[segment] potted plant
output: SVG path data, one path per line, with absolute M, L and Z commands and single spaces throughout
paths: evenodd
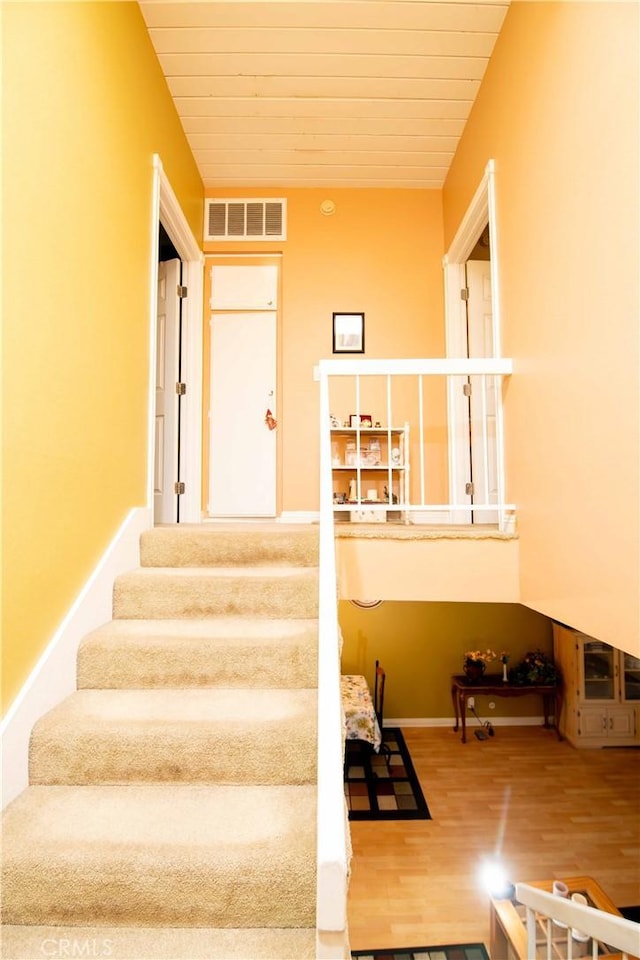
M 559 672 L 555 665 L 554 661 L 540 650 L 536 650 L 527 653 L 522 661 L 509 672 L 509 680 L 513 683 L 523 685 L 529 684 L 548 685 L 554 685 L 559 682 L 560 678 Z

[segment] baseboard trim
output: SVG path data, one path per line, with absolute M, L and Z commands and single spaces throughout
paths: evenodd
M 276 522 L 281 523 L 304 524 L 315 523 L 319 522 L 319 511 L 283 511 L 280 516 L 276 518 Z
M 384 726 L 395 727 L 454 727 L 454 717 L 418 718 L 384 718 Z M 492 727 L 505 726 L 543 726 L 545 717 L 539 716 L 489 717 L 483 716 L 483 721 L 489 719 Z M 466 726 L 479 726 L 478 721 L 471 715 L 467 714 L 466 721 Z
M 442 525 L 453 525 L 465 522 L 455 517 L 455 512 L 441 510 L 427 511 L 409 511 L 409 523 L 416 525 L 429 525 L 433 526 Z
M 152 511 L 145 506 L 131 510 L 91 574 L 59 627 L 49 642 L 0 725 L 2 740 L 2 774 L 3 780 L 2 809 L 28 786 L 28 752 L 30 735 L 34 724 L 47 712 L 76 690 L 76 657 L 79 644 L 87 633 L 112 619 L 113 582 L 116 576 L 139 565 L 139 535 L 153 524 Z

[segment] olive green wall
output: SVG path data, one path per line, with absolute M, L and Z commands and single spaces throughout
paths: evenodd
M 453 716 L 450 688 L 450 675 L 462 672 L 462 661 L 465 650 L 490 648 L 499 654 L 504 650 L 510 653 L 509 667 L 514 666 L 530 650 L 540 649 L 551 656 L 553 647 L 551 619 L 518 604 L 425 602 L 404 602 L 388 601 L 373 609 L 360 609 L 348 601 L 339 601 L 339 620 L 343 635 L 342 672 L 365 674 L 372 690 L 375 660 L 379 660 L 387 672 L 384 712 L 386 718 L 436 718 Z M 485 697 L 476 706 L 483 719 L 513 716 L 539 716 L 542 711 L 540 698 L 534 696 L 514 699 L 497 698 L 495 710 L 489 711 Z M 487 672 L 501 674 L 502 666 L 497 662 L 489 665 Z

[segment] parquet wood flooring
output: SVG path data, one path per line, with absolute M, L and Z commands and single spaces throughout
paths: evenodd
M 619 907 L 640 903 L 640 748 L 577 750 L 542 727 L 498 727 L 495 736 L 481 742 L 472 735 L 464 746 L 451 728 L 405 728 L 401 728 L 433 818 L 427 821 L 351 822 L 353 856 L 348 908 L 351 949 L 357 950 L 425 944 L 489 941 L 489 898 L 479 885 L 478 872 L 483 859 L 499 854 L 512 882 L 582 875 L 592 876 Z

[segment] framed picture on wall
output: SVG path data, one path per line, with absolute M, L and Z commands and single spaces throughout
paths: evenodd
M 364 313 L 347 313 L 333 312 L 333 353 L 364 353 Z

